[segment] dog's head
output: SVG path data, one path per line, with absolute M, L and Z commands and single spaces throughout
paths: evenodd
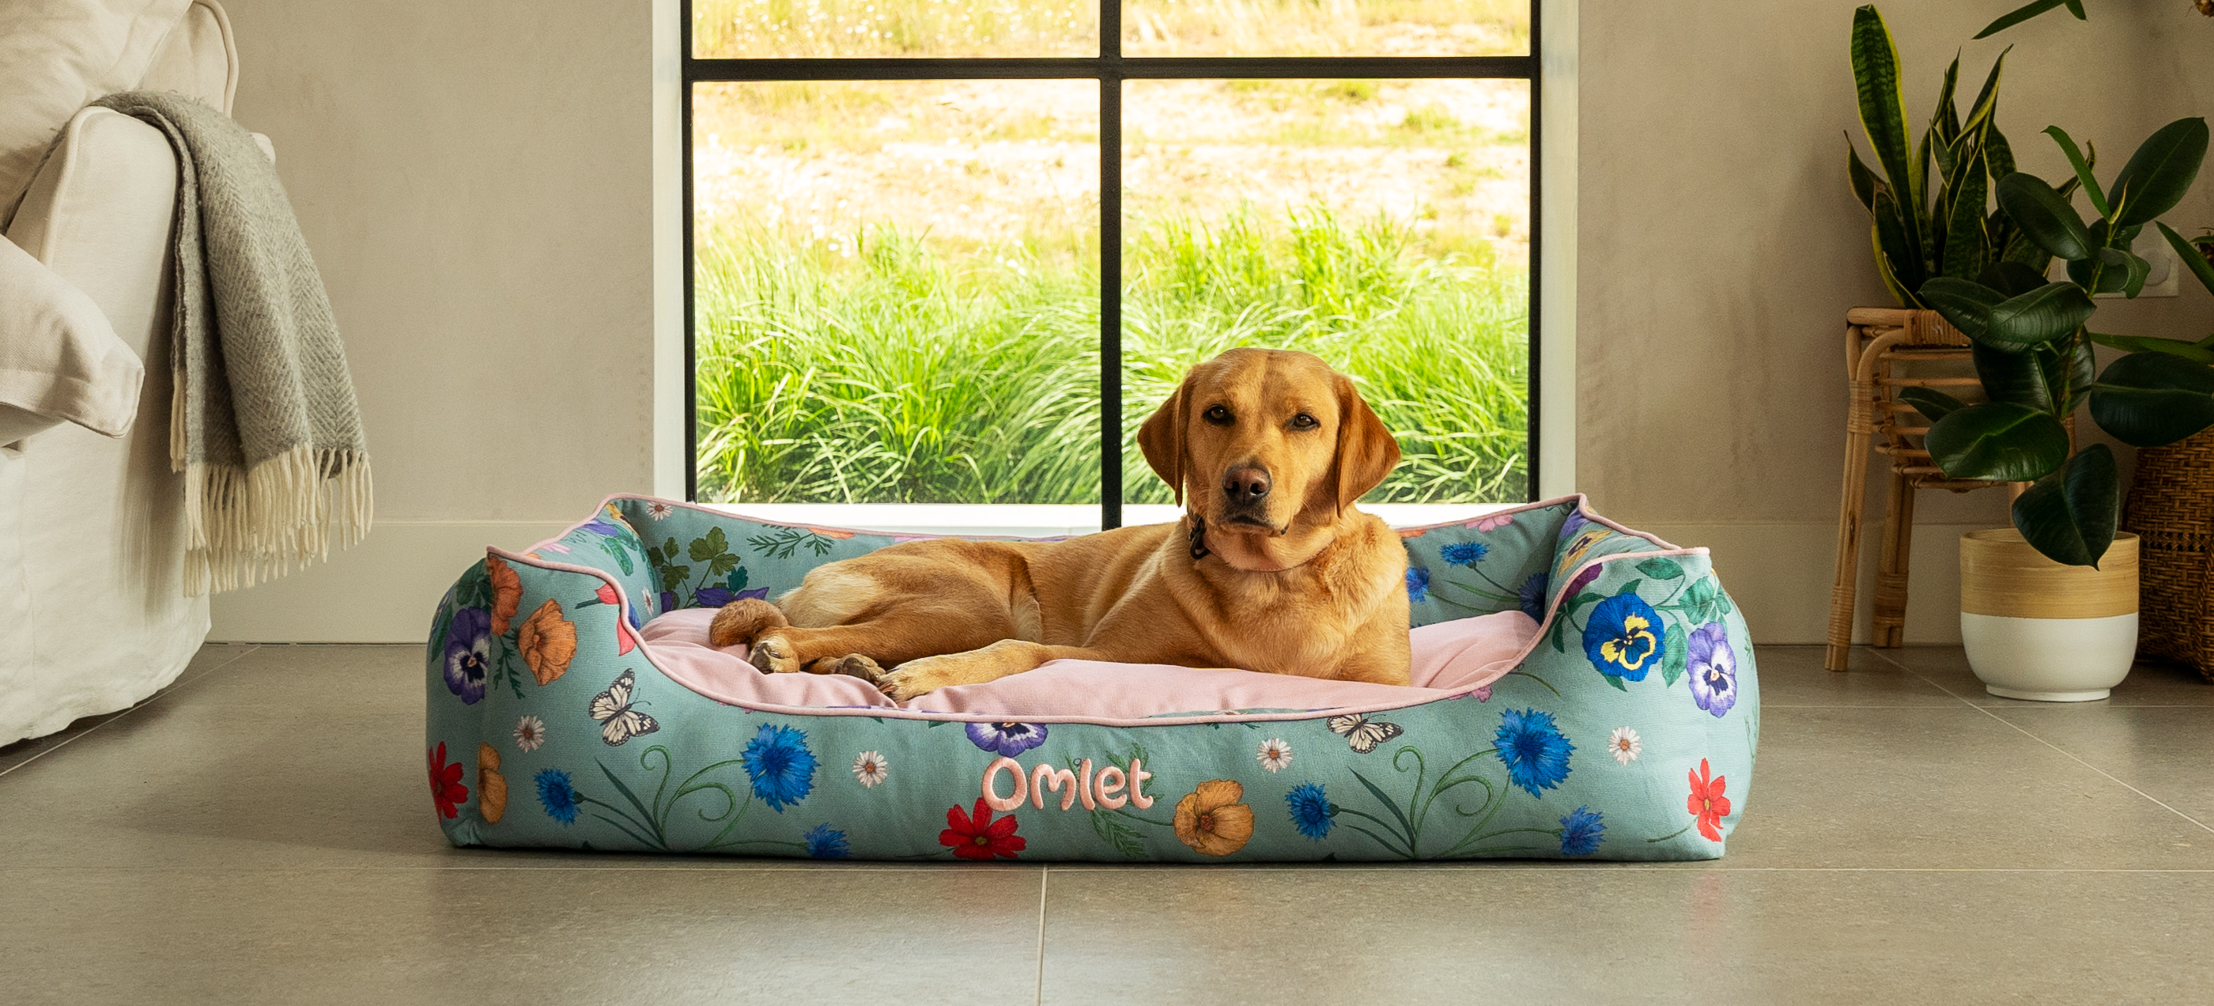
M 1177 391 L 1141 427 L 1137 439 L 1149 464 L 1206 525 L 1209 545 L 1235 567 L 1277 570 L 1300 563 L 1328 543 L 1328 532 L 1357 498 L 1383 481 L 1401 457 L 1398 445 L 1346 376 L 1333 371 L 1319 358 L 1303 352 L 1239 348 L 1192 368 Z

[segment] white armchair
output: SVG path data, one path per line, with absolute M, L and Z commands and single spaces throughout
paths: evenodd
M 0 447 L 0 744 L 57 731 L 74 719 L 127 707 L 174 680 L 201 645 L 209 626 L 207 599 L 183 591 L 184 517 L 181 477 L 170 471 L 170 272 L 178 164 L 165 135 L 145 122 L 104 109 L 84 108 L 69 118 L 58 145 L 34 177 L 4 236 L 90 298 L 145 367 L 136 420 L 124 437 L 112 439 L 73 424 L 54 425 Z M 238 73 L 228 19 L 213 0 L 133 11 L 131 31 L 144 34 L 150 17 L 173 21 L 166 34 L 144 44 L 151 53 L 136 88 L 182 91 L 228 112 Z

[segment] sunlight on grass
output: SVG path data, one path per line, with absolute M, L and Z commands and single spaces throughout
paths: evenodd
M 990 254 L 950 258 L 918 238 L 882 227 L 849 237 L 850 256 L 768 225 L 726 222 L 703 230 L 698 248 L 700 495 L 710 501 L 1084 503 L 1098 500 L 1097 255 L 1036 254 L 1048 241 L 1014 242 Z M 1349 226 L 1318 206 L 1277 220 L 1240 210 L 1215 225 L 1176 217 L 1133 222 L 1126 260 L 1124 457 L 1128 500 L 1166 503 L 1169 491 L 1145 466 L 1130 437 L 1193 363 L 1239 344 L 1304 349 L 1350 373 L 1400 442 L 1408 460 L 1370 500 L 1440 502 L 1520 500 L 1525 493 L 1526 283 L 1522 273 L 1459 257 L 1424 258 L 1405 229 L 1384 220 Z

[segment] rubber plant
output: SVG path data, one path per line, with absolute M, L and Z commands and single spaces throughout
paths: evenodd
M 2113 453 L 2102 443 L 2075 450 L 2065 421 L 2087 399 L 2092 419 L 2122 443 L 2143 447 L 2173 443 L 2214 425 L 2214 334 L 2196 342 L 2098 333 L 2087 327 L 2096 313 L 2093 293 L 2140 294 L 2150 265 L 2129 250 L 2144 226 L 2156 226 L 2199 282 L 2214 292 L 2214 266 L 2194 253 L 2187 239 L 2156 219 L 2176 206 L 2194 183 L 2209 144 L 2206 120 L 2180 118 L 2150 135 L 2104 189 L 2073 139 L 2056 125 L 2046 130 L 2074 168 L 2074 180 L 2100 217 L 2086 225 L 2065 192 L 2031 174 L 2010 171 L 1994 187 L 2001 212 L 2044 252 L 2066 261 L 2067 281 L 2049 281 L 2042 270 L 2012 259 L 1996 261 L 1972 279 L 1950 274 L 1927 278 L 1916 293 L 1971 340 L 1973 361 L 1989 401 L 1972 405 L 1928 388 L 1904 388 L 1899 395 L 1933 421 L 1924 444 L 1948 478 L 2034 482 L 2013 504 L 2012 522 L 2039 553 L 2064 564 L 2095 566 L 2115 536 L 2122 497 Z M 2101 372 L 2095 367 L 2093 344 L 2124 351 Z
M 1903 111 L 1898 55 L 1887 27 L 1875 6 L 1862 6 L 1853 15 L 1851 53 L 1861 120 L 1881 173 L 1871 170 L 1848 139 L 1848 175 L 1855 195 L 1871 214 L 1871 234 L 1878 268 L 1887 287 L 1903 307 L 1929 308 L 1917 292 L 1930 277 L 1976 278 L 1995 261 L 2011 261 L 2036 270 L 2049 264 L 2048 253 L 1989 205 L 1994 183 L 2015 170 L 2011 147 L 1994 121 L 2005 52 L 1994 63 L 1980 91 L 1963 119 L 1954 100 L 1960 65 L 1958 55 L 1947 69 L 1936 108 L 1919 141 L 1910 147 Z M 1934 191 L 1930 183 L 1933 162 L 1937 170 Z

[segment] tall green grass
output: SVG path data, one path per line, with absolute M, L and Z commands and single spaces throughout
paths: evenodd
M 727 222 L 702 232 L 697 262 L 699 471 L 701 498 L 720 501 L 1085 503 L 1099 500 L 1098 277 L 1093 249 L 1056 254 L 1067 242 L 1029 241 L 984 254 L 949 257 L 915 236 L 880 228 L 854 237 L 844 255 L 773 228 Z M 1399 502 L 1516 501 L 1526 494 L 1526 281 L 1523 273 L 1460 255 L 1424 256 L 1409 231 L 1383 220 L 1349 226 L 1319 207 L 1277 219 L 1240 211 L 1211 226 L 1185 217 L 1136 222 L 1125 256 L 1123 459 L 1127 500 L 1168 503 L 1170 492 L 1147 468 L 1130 437 L 1191 365 L 1235 345 L 1312 351 L 1350 375 L 1400 441 L 1406 460 L 1370 500 Z

